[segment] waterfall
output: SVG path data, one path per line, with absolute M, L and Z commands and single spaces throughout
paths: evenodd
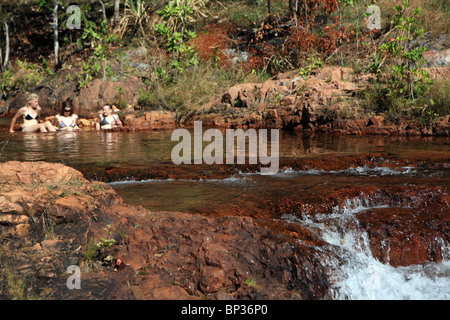
M 282 215 L 282 219 L 293 223 L 298 223 L 318 234 L 318 236 L 329 244 L 320 248 L 315 248 L 319 259 L 327 272 L 331 285 L 331 295 L 333 299 L 342 300 L 450 300 L 450 246 L 442 239 L 436 239 L 440 244 L 444 257 L 443 261 L 403 267 L 394 267 L 388 264 L 384 264 L 373 257 L 370 247 L 370 240 L 367 233 L 359 227 L 359 223 L 354 214 L 363 214 L 364 210 L 389 207 L 385 205 L 378 205 L 367 199 L 356 198 L 346 200 L 344 206 L 334 208 L 330 214 L 317 214 L 299 217 L 289 214 Z M 383 245 L 389 249 L 389 244 L 387 240 Z

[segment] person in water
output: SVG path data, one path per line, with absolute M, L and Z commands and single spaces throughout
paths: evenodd
M 30 94 L 27 98 L 27 104 L 23 107 L 19 109 L 11 121 L 10 128 L 9 132 L 14 132 L 14 127 L 16 122 L 19 117 L 23 116 L 23 125 L 19 128 L 23 132 L 38 132 L 36 131 L 45 132 L 55 132 L 56 128 L 48 121 L 42 122 L 40 123 L 38 119 L 39 117 L 40 106 L 39 105 L 39 99 L 38 95 L 34 94 Z
M 102 111 L 99 115 L 99 119 L 96 123 L 96 128 L 97 130 L 104 129 L 109 129 L 123 126 L 121 121 L 118 115 L 113 114 L 113 110 L 111 106 L 111 105 L 106 104 L 105 106 L 104 104 Z
M 77 126 L 77 121 L 78 117 L 77 115 L 73 113 L 73 108 L 70 101 L 64 101 L 62 105 L 62 107 L 61 114 L 59 114 L 55 116 L 57 128 L 61 131 L 78 131 L 82 130 Z

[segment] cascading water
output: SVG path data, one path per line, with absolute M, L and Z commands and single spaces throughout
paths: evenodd
M 293 132 L 282 132 L 280 144 L 280 172 L 273 176 L 262 176 L 255 170 L 237 166 L 232 172 L 228 166 L 175 167 L 171 161 L 171 151 L 175 143 L 171 141 L 171 131 L 127 132 L 105 132 L 85 131 L 81 133 L 31 134 L 9 135 L 6 128 L 0 132 L 0 141 L 9 141 L 2 146 L 0 161 L 43 161 L 62 163 L 80 170 L 90 179 L 106 179 L 127 204 L 139 205 L 154 211 L 177 211 L 210 215 L 243 215 L 272 220 L 272 213 L 282 214 L 285 221 L 296 223 L 316 234 L 318 241 L 312 248 L 327 271 L 331 286 L 331 298 L 338 299 L 450 299 L 450 247 L 444 235 L 447 229 L 448 213 L 432 215 L 424 224 L 410 232 L 419 238 L 421 230 L 438 235 L 434 240 L 430 235 L 425 241 L 433 242 L 433 250 L 440 255 L 435 258 L 442 261 L 404 267 L 393 267 L 395 244 L 382 236 L 377 244 L 383 254 L 383 262 L 375 258 L 376 252 L 371 251 L 369 234 L 373 230 L 363 226 L 361 215 L 368 218 L 368 212 L 404 208 L 413 215 L 416 208 L 421 208 L 432 200 L 441 203 L 447 198 L 450 175 L 448 157 L 449 138 L 391 137 L 359 137 L 332 135 L 305 135 Z M 401 233 L 408 230 L 408 221 L 394 231 Z M 443 212 L 450 208 L 439 205 L 436 210 Z M 384 223 L 393 217 L 388 211 Z M 328 244 L 322 246 L 321 239 Z M 393 189 L 396 197 L 391 197 Z
M 295 223 L 299 223 L 317 233 L 328 245 L 321 248 L 316 248 L 320 260 L 328 273 L 331 284 L 331 290 L 332 298 L 338 300 L 450 300 L 450 245 L 440 238 L 444 261 L 439 262 L 431 262 L 421 265 L 412 265 L 404 267 L 393 267 L 388 264 L 383 264 L 373 256 L 369 245 L 370 241 L 367 233 L 360 228 L 355 214 L 363 214 L 366 210 L 388 207 L 384 205 L 375 206 L 368 201 L 358 198 L 345 201 L 345 207 L 333 209 L 333 213 L 299 217 L 291 215 L 283 215 L 283 219 Z

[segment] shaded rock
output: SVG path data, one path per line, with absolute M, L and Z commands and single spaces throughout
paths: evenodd
M 113 104 L 117 105 L 121 98 L 129 104 L 137 104 L 138 96 L 138 91 L 143 85 L 140 79 L 136 77 L 130 77 L 126 79 L 118 81 L 103 81 L 99 79 L 95 79 L 86 87 L 81 89 L 77 97 L 74 99 L 78 105 L 78 115 L 81 117 L 89 117 L 98 112 L 104 104 Z

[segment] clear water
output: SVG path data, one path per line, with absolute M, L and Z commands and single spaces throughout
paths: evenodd
M 82 132 L 32 133 L 25 134 L 18 132 L 11 135 L 7 131 L 6 123 L 2 128 L 0 124 L 0 161 L 4 162 L 8 160 L 61 162 L 76 167 L 84 165 L 102 165 L 129 166 L 134 164 L 147 165 L 166 163 L 171 163 L 171 151 L 178 141 L 171 141 L 172 131 L 112 132 L 98 132 L 94 130 L 86 130 Z M 304 135 L 299 133 L 280 131 L 280 159 L 308 158 L 326 155 L 361 154 L 369 154 L 407 156 L 418 154 L 431 155 L 447 158 L 450 153 L 450 138 L 421 138 L 370 136 L 363 137 L 336 135 Z

